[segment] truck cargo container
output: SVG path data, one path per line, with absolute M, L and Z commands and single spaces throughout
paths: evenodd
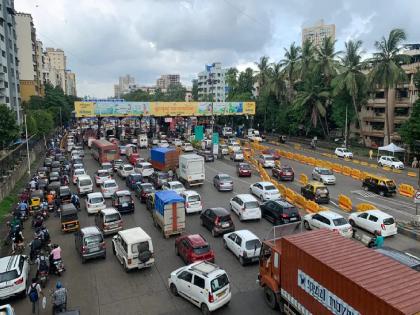
M 299 233 L 269 240 L 263 242 L 260 259 L 258 282 L 264 289 L 265 300 L 270 307 L 274 308 L 279 307 L 282 314 L 303 314 L 388 315 L 407 315 L 420 314 L 420 274 L 410 268 L 374 251 L 354 241 L 345 238 L 333 231 L 321 230 Z
M 153 219 L 155 226 L 159 226 L 161 229 L 164 237 L 167 238 L 172 235 L 181 234 L 185 229 L 185 200 L 178 194 L 174 191 L 170 190 L 166 190 L 164 191 L 156 191 L 154 198 L 154 202 Z
M 205 182 L 205 177 L 204 158 L 196 154 L 185 154 L 179 156 L 179 172 L 178 179 L 188 187 L 193 186 L 201 185 Z
M 179 161 L 179 151 L 178 151 L 174 148 L 152 148 L 151 151 L 151 157 L 150 162 L 152 165 L 154 169 L 161 171 L 167 171 L 170 169 L 176 169 L 178 165 Z

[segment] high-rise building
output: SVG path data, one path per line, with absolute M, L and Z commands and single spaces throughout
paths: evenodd
M 19 75 L 18 66 L 19 62 L 17 53 L 18 53 L 16 38 L 16 25 L 14 4 L 14 0 L 0 0 L 0 44 L 1 54 L 0 59 L 1 63 L 0 68 L 0 103 L 5 104 L 10 108 L 16 112 L 17 123 L 21 125 L 22 119 L 22 114 L 20 105 L 19 86 Z
M 306 40 L 308 40 L 312 42 L 314 46 L 318 46 L 322 43 L 324 39 L 330 37 L 334 40 L 335 40 L 335 24 L 324 24 L 324 20 L 320 20 L 316 25 L 310 27 L 306 27 L 302 29 L 302 44 Z
M 77 96 L 76 89 L 76 80 L 75 73 L 71 72 L 70 70 L 66 70 L 66 95 L 75 96 Z
M 48 82 L 54 86 L 60 86 L 66 94 L 66 57 L 63 50 L 61 49 L 50 48 L 46 48 L 45 55 L 47 56 L 46 65 L 48 68 Z
M 41 94 L 40 67 L 42 67 L 42 59 L 39 65 L 39 50 L 37 46 L 36 34 L 36 30 L 34 26 L 32 16 L 26 13 L 17 13 L 15 17 L 16 21 L 16 29 L 18 53 L 19 64 L 18 68 L 19 72 L 20 86 L 20 95 L 23 102 L 28 102 L 31 96 L 40 96 Z M 42 45 L 41 47 L 41 53 L 42 51 Z
M 119 76 L 119 80 L 118 84 L 114 85 L 114 97 L 117 98 L 121 98 L 122 95 L 125 94 L 129 93 L 138 89 L 138 87 L 135 82 L 135 78 L 127 74 L 127 75 L 120 77 Z
M 225 76 L 228 69 L 222 68 L 221 63 L 217 62 L 210 65 L 206 65 L 205 70 L 198 74 L 198 94 L 199 100 L 204 100 L 211 101 L 222 102 L 226 100 L 227 92 L 227 85 L 225 81 Z
M 165 75 L 161 75 L 161 76 L 158 80 L 157 78 L 156 84 L 157 88 L 158 88 L 164 92 L 166 92 L 170 85 L 176 84 L 180 84 L 180 75 L 178 74 L 167 74 Z

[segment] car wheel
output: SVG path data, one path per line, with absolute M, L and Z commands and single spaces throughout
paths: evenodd
M 304 226 L 306 230 L 310 230 L 311 229 L 309 225 L 308 221 L 304 221 Z
M 353 227 L 357 226 L 356 225 L 354 221 L 355 220 L 350 219 L 349 222 L 349 224 Z
M 362 187 L 364 188 L 364 191 L 368 191 L 370 189 L 366 186 Z
M 217 237 L 217 233 L 213 228 L 211 232 L 213 237 Z
M 379 194 L 380 196 L 384 197 L 385 195 L 384 191 L 380 191 Z
M 204 223 L 203 219 L 200 219 L 200 225 L 203 226 L 204 226 Z
M 208 306 L 204 303 L 202 303 L 201 306 L 201 311 L 203 315 L 210 315 L 210 312 Z
M 244 258 L 241 256 L 239 256 L 239 261 L 242 266 L 246 265 L 245 264 Z
M 170 286 L 170 290 L 171 292 L 174 296 L 178 296 L 178 291 L 175 285 L 172 283 Z
M 391 165 L 391 169 L 394 169 L 396 167 L 393 165 Z
M 86 263 L 86 260 L 83 256 L 81 261 L 83 265 L 84 264 Z
M 243 219 L 242 215 L 240 212 L 239 217 L 239 219 L 242 223 Z
M 274 293 L 270 288 L 266 286 L 264 289 L 264 297 L 267 304 L 271 309 L 277 309 L 278 307 L 278 305 L 275 294 Z

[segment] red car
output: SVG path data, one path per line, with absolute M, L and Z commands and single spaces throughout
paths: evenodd
M 134 153 L 130 155 L 129 159 L 130 165 L 131 163 L 134 167 L 136 165 L 138 160 L 140 159 L 140 155 L 138 153 Z
M 238 163 L 237 166 L 237 173 L 238 177 L 251 177 L 252 175 L 252 170 L 251 166 L 247 163 Z
M 214 252 L 206 240 L 202 235 L 198 234 L 192 234 L 178 237 L 175 241 L 175 250 L 177 255 L 181 257 L 186 264 L 190 264 L 197 261 L 209 261 L 214 262 L 215 257 Z
M 294 171 L 292 167 L 285 165 L 283 166 L 275 166 L 272 170 L 272 176 L 282 181 L 294 181 Z
M 280 160 L 280 156 L 281 157 L 278 153 L 277 150 L 271 149 L 266 149 L 262 151 L 262 154 L 271 155 L 276 160 Z

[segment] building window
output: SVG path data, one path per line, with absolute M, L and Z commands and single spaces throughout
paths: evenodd
M 0 40 L 4 42 L 4 36 L 0 34 Z
M 7 73 L 7 67 L 5 66 L 3 66 L 3 72 L 6 73 Z
M 385 97 L 384 91 L 377 91 L 375 94 L 375 98 L 380 99 L 386 98 Z
M 8 83 L 9 82 L 5 81 L 5 88 L 8 88 Z
M 2 50 L 2 57 L 6 57 L 6 52 Z
M 10 101 L 9 97 L 6 97 L 6 103 L 9 103 Z

